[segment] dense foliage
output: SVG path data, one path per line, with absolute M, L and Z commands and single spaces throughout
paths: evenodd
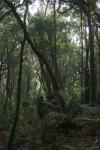
M 1 0 L 0 7 L 0 127 L 2 127 L 5 132 L 4 143 L 6 145 L 6 149 L 10 150 L 14 150 L 17 144 L 22 149 L 33 149 L 38 150 L 47 149 L 44 143 L 48 142 L 50 133 L 65 125 L 68 131 L 69 126 L 73 128 L 77 127 L 81 128 L 81 120 L 87 119 L 99 120 L 100 116 L 100 39 L 100 4 L 99 0 L 71 0 L 67 1 L 63 0 L 56 1 L 46 0 L 39 1 L 27 0 Z M 70 150 L 74 148 L 66 144 L 64 148 Z M 35 13 L 34 9 L 38 3 L 39 7 Z M 80 145 L 80 150 L 82 146 L 84 150 L 86 147 Z

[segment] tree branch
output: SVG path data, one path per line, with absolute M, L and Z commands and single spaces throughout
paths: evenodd
M 74 3 L 71 7 L 62 12 L 58 10 L 62 7 L 60 6 L 59 8 L 58 6 L 57 12 L 61 14 L 63 14 L 67 12 L 72 9 L 73 9 L 74 5 Z

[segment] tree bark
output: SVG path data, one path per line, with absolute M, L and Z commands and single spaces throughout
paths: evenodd
M 81 80 L 81 103 L 84 103 L 84 72 L 83 59 L 83 53 L 84 49 L 83 42 L 83 15 L 81 11 L 81 25 L 80 23 L 81 29 L 81 38 L 80 36 L 81 44 L 81 78 L 80 76 Z
M 100 103 L 100 39 L 98 33 L 98 27 L 96 27 L 95 34 L 97 42 L 98 49 L 97 56 L 97 102 Z
M 94 33 L 92 23 L 92 19 L 90 11 L 90 10 L 89 8 L 88 15 L 88 20 L 89 34 L 89 43 L 90 57 L 90 100 L 92 105 L 95 105 L 96 103 L 96 93 L 95 78 L 95 66 L 94 51 Z
M 16 101 L 16 105 L 15 116 L 13 125 L 11 131 L 7 146 L 7 150 L 12 150 L 12 146 L 14 145 L 12 145 L 14 138 L 15 134 L 16 126 L 18 122 L 19 116 L 20 106 L 21 92 L 21 83 L 22 73 L 22 69 L 23 55 L 24 47 L 26 39 L 24 38 L 21 44 L 20 60 L 19 69 L 18 81 L 17 90 Z
M 86 26 L 85 29 L 85 40 L 86 52 L 86 56 L 85 69 L 85 92 L 84 103 L 89 104 L 90 100 L 89 102 L 90 97 L 89 99 L 90 93 L 90 87 L 89 89 L 90 78 L 89 65 L 89 43 L 87 39 L 87 35 Z

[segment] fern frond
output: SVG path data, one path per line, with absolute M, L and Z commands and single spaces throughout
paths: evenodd
M 86 104 L 82 105 L 81 104 L 79 108 L 80 110 L 80 115 L 84 117 L 92 117 L 97 115 L 98 113 L 99 112 L 97 107 L 89 106 Z
M 50 119 L 51 120 L 55 120 L 60 122 L 61 121 L 65 122 L 63 121 L 65 121 L 67 117 L 65 113 L 61 112 L 53 111 L 55 112 L 49 112 L 45 117 Z
M 61 106 L 59 104 L 55 104 L 52 102 L 46 101 L 42 101 L 42 104 L 47 106 L 48 108 L 52 110 L 57 110 L 55 111 L 60 110 L 61 110 Z

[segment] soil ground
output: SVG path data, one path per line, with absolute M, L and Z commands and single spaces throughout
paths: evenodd
M 94 119 L 86 119 L 79 121 L 81 122 L 81 126 L 79 127 L 73 127 L 71 126 L 67 127 L 66 125 L 57 127 L 57 129 L 53 131 L 48 134 L 48 138 L 44 140 L 42 147 L 41 146 L 40 150 L 100 150 L 100 120 Z M 0 150 L 5 150 L 4 134 L 4 130 L 1 126 L 0 131 Z M 25 142 L 23 143 L 22 141 L 22 145 L 15 145 L 14 146 L 13 150 L 22 150 L 21 146 L 26 143 Z M 26 142 L 28 142 L 27 140 Z

